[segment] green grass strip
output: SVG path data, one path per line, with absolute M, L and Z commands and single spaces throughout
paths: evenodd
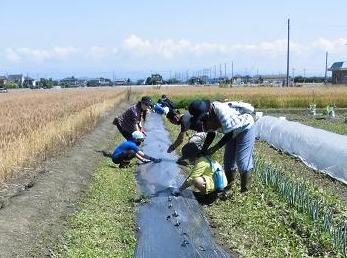
M 263 183 L 263 179 L 254 172 L 251 189 L 247 194 L 239 194 L 240 187 L 239 178 L 237 178 L 236 183 L 233 187 L 231 197 L 224 201 L 217 200 L 214 204 L 204 207 L 209 217 L 217 238 L 222 245 L 233 253 L 238 253 L 245 257 L 307 257 L 311 256 L 330 257 L 343 257 L 344 255 L 333 243 L 331 235 L 324 230 L 322 230 L 322 226 L 314 221 L 310 212 L 304 212 L 288 202 L 276 189 Z M 173 136 L 177 136 L 180 128 L 167 122 L 167 127 Z M 214 156 L 215 159 L 221 162 L 223 161 L 223 150 L 219 150 Z M 326 194 L 321 194 L 323 199 Z
M 69 221 L 69 229 L 65 237 L 65 242 L 61 248 L 61 256 L 66 257 L 133 257 L 136 244 L 135 227 L 135 207 L 134 200 L 136 196 L 136 187 L 134 171 L 134 166 L 127 169 L 120 169 L 113 166 L 111 159 L 104 159 L 100 164 L 93 177 L 92 183 L 86 195 L 81 202 L 79 210 L 73 214 Z

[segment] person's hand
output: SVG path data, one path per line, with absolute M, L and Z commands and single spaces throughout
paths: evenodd
M 146 132 L 142 127 L 140 131 L 146 136 L 147 136 L 147 133 Z
M 175 150 L 175 146 L 174 145 L 170 145 L 167 151 L 167 153 L 170 153 L 174 151 Z
M 181 193 L 180 189 L 176 187 L 172 189 L 171 194 L 175 196 L 179 196 Z

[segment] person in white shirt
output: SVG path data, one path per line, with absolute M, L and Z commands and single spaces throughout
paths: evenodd
M 235 174 L 238 167 L 240 173 L 241 183 L 241 192 L 248 192 L 251 176 L 251 172 L 253 168 L 253 152 L 255 141 L 255 135 L 254 120 L 251 114 L 255 110 L 250 104 L 241 102 L 220 102 L 216 101 L 211 103 L 204 100 L 194 100 L 189 106 L 189 112 L 192 116 L 191 121 L 193 124 L 202 126 L 204 131 L 208 133 L 201 152 L 204 155 L 211 155 L 225 145 L 224 162 L 224 169 L 228 179 L 229 189 L 235 179 Z M 225 134 L 218 143 L 209 148 L 215 137 L 217 131 Z

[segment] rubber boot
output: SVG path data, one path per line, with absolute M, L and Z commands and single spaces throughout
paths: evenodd
M 244 173 L 240 173 L 241 189 L 241 193 L 247 192 L 248 191 L 250 187 L 251 177 L 251 173 L 249 172 L 242 172 Z
M 219 200 L 220 199 L 224 201 L 228 199 L 232 194 L 231 189 L 233 185 L 234 184 L 236 171 L 234 170 L 226 172 L 225 172 L 227 179 L 227 185 L 221 193 L 218 193 Z
M 227 179 L 227 185 L 225 189 L 226 191 L 230 190 L 235 180 L 235 177 L 236 171 L 234 170 L 226 172 L 225 172 Z

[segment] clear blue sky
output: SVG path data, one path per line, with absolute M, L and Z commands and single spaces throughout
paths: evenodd
M 214 65 L 227 64 L 227 73 L 231 73 L 231 62 L 234 62 L 234 73 L 265 74 L 274 74 L 285 73 L 286 65 L 287 18 L 291 18 L 291 67 L 297 75 L 305 70 L 307 75 L 320 75 L 324 74 L 325 51 L 329 51 L 329 62 L 347 60 L 347 20 L 346 16 L 347 0 L 318 1 L 279 1 L 271 0 L 267 1 L 245 0 L 241 1 L 219 0 L 214 1 L 200 0 L 180 0 L 170 1 L 148 0 L 144 1 L 78 0 L 59 0 L 54 1 L 40 0 L 0 0 L 0 73 L 28 73 L 33 76 L 47 76 L 60 77 L 68 75 L 85 76 L 111 76 L 138 78 L 155 71 L 165 74 L 187 71 L 192 72 L 204 69 L 214 68 Z

